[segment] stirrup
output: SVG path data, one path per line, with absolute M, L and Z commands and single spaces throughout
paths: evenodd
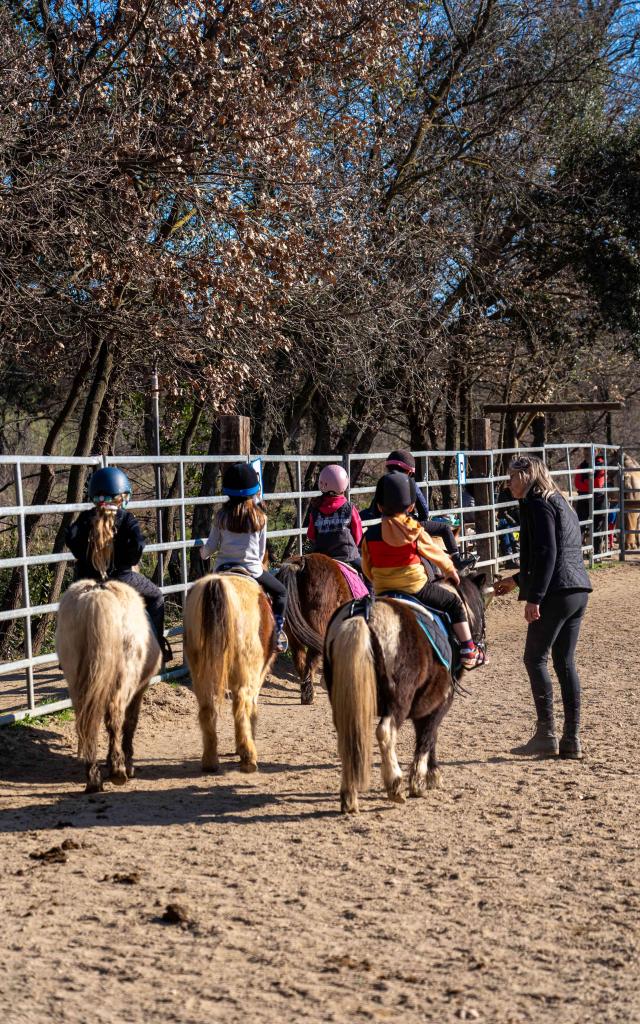
M 283 629 L 281 629 L 276 631 L 276 651 L 279 653 L 285 653 L 288 651 L 289 647 L 288 639 Z

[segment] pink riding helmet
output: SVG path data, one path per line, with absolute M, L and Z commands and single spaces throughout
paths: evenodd
M 348 475 L 342 466 L 338 464 L 330 464 L 323 469 L 320 474 L 318 484 L 320 490 L 324 493 L 333 492 L 341 494 L 345 491 L 349 484 L 349 479 Z

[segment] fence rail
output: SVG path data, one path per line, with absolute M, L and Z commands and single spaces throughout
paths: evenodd
M 74 561 L 69 552 L 33 551 L 37 546 L 27 534 L 26 522 L 32 516 L 61 517 L 92 508 L 90 503 L 51 502 L 33 506 L 25 492 L 25 467 L 51 466 L 55 472 L 79 465 L 89 470 L 111 464 L 147 472 L 153 497 L 129 502 L 130 510 L 155 513 L 156 541 L 148 544 L 144 553 L 158 555 L 157 571 L 165 595 L 183 600 L 193 581 L 188 559 L 196 539 L 188 535 L 187 510 L 204 506 L 212 509 L 225 499 L 219 494 L 192 494 L 185 475 L 210 464 L 221 465 L 240 460 L 237 455 L 137 456 L 79 458 L 5 455 L 0 456 L 4 492 L 13 489 L 13 504 L 0 505 L 0 523 L 5 539 L 0 555 L 9 550 L 7 557 L 0 557 L 0 628 L 5 629 L 4 644 L 7 649 L 7 630 L 21 630 L 22 658 L 14 650 L 0 665 L 0 725 L 70 707 L 54 653 L 34 653 L 34 619 L 56 614 L 58 601 L 32 602 L 32 571 Z M 517 526 L 507 519 L 519 504 L 514 499 L 498 500 L 508 477 L 506 469 L 511 454 L 537 454 L 545 460 L 556 483 L 578 510 L 583 531 L 583 554 L 591 566 L 604 559 L 625 558 L 640 545 L 637 529 L 628 531 L 625 521 L 625 489 L 622 448 L 611 445 L 597 445 L 604 458 L 604 466 L 595 466 L 596 445 L 572 443 L 539 448 L 466 451 L 419 451 L 414 453 L 419 470 L 417 482 L 436 516 L 451 516 L 462 525 L 461 546 L 481 551 L 480 564 L 497 573 L 514 561 Z M 262 499 L 275 511 L 268 534 L 271 543 L 285 541 L 303 553 L 307 502 L 321 492 L 302 486 L 316 466 L 338 460 L 332 455 L 289 454 L 241 457 L 278 465 L 277 481 L 286 474 L 290 489 L 265 493 Z M 354 485 L 348 489 L 349 498 L 370 500 L 375 490 L 374 478 L 382 471 L 386 453 L 353 453 L 341 459 Z M 576 466 L 570 464 L 576 450 L 586 451 L 588 465 L 580 470 L 590 483 L 586 494 L 575 493 Z M 177 474 L 178 495 L 163 498 L 158 467 L 172 468 Z M 158 520 L 164 509 L 177 512 L 177 534 L 164 541 Z M 2 608 L 12 573 L 20 576 L 21 603 L 19 607 Z M 474 504 L 469 499 L 473 488 L 489 496 L 489 502 Z M 443 479 L 438 474 L 448 459 L 457 475 Z M 182 666 L 157 678 L 178 679 L 188 671 Z M 466 475 L 466 470 L 479 464 L 489 468 L 485 475 Z M 169 552 L 175 582 L 167 582 L 165 556 Z M 180 635 L 180 625 L 168 630 L 168 636 Z M 477 530 L 476 516 L 486 527 Z

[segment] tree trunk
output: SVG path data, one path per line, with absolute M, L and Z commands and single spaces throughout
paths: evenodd
M 190 453 L 192 443 L 204 409 L 204 401 L 195 403 L 190 417 L 181 440 L 180 454 L 184 456 Z M 174 540 L 175 521 L 178 510 L 174 507 L 162 509 L 163 531 L 163 540 L 167 542 Z M 171 584 L 177 584 L 181 582 L 180 559 L 177 552 L 164 552 L 167 560 Z M 165 495 L 166 498 L 173 499 L 178 496 L 180 488 L 180 473 L 179 466 L 177 466 L 172 480 Z
M 193 538 L 206 537 L 210 533 L 212 518 L 212 506 L 206 505 L 195 505 L 193 511 L 191 529 Z M 220 464 L 207 462 L 204 468 L 198 497 L 212 496 L 216 493 L 220 471 Z M 190 569 L 190 578 L 195 579 L 200 578 L 206 571 L 198 549 L 194 548 L 191 550 Z M 212 425 L 208 451 L 209 456 L 219 454 L 220 448 L 220 436 L 219 423 L 216 417 Z
M 114 361 L 113 349 L 109 341 L 105 340 L 100 347 L 97 360 L 96 372 L 86 400 L 79 429 L 78 442 L 73 455 L 79 457 L 88 457 L 91 453 L 95 438 L 100 411 L 106 395 Z M 75 465 L 70 468 L 66 499 L 67 504 L 81 502 L 87 467 Z M 53 577 L 45 603 L 55 603 L 59 598 L 66 569 L 66 563 L 62 562 L 55 566 Z M 34 633 L 33 642 L 33 654 L 38 654 L 45 639 L 47 626 L 50 620 L 50 614 L 41 616 Z M 64 513 L 53 546 L 53 553 L 61 553 L 64 548 L 66 531 L 75 513 Z
M 82 363 L 72 382 L 67 398 L 51 427 L 43 447 L 43 456 L 49 456 L 54 454 L 62 431 L 72 417 L 79 403 L 83 386 L 95 361 L 96 355 L 95 349 Z M 32 506 L 47 504 L 50 497 L 56 480 L 55 467 L 48 465 L 41 465 L 38 482 L 31 502 Z M 2 611 L 14 610 L 21 606 L 23 589 L 22 569 L 13 570 L 2 601 Z M 10 641 L 16 625 L 16 620 L 7 620 L 0 623 L 0 653 L 2 657 L 7 657 L 7 645 Z M 26 554 L 32 553 L 36 529 L 43 516 L 25 516 Z M 20 550 L 16 547 L 16 558 Z

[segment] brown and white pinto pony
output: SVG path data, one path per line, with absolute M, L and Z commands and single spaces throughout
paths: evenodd
M 416 739 L 415 752 L 409 775 L 409 794 L 418 797 L 440 784 L 436 749 L 437 731 L 454 698 L 454 679 L 438 658 L 412 611 L 402 603 L 392 598 L 380 597 L 371 604 L 369 622 L 361 615 L 350 617 L 350 604 L 340 608 L 333 617 L 326 634 L 324 653 L 324 676 L 330 698 L 342 767 L 340 795 L 341 812 L 348 813 L 358 812 L 358 792 L 368 789 L 372 759 L 371 726 L 374 716 L 379 717 L 376 733 L 382 760 L 382 779 L 390 800 L 397 803 L 405 802 L 403 777 L 395 751 L 397 732 L 408 717 L 413 721 Z M 462 578 L 458 592 L 466 606 L 471 632 L 477 642 L 484 638 L 485 620 L 484 604 L 485 574 Z
M 219 766 L 216 724 L 226 690 L 231 691 L 235 729 L 236 751 L 240 758 L 240 769 L 245 772 L 257 771 L 257 753 L 255 743 L 258 697 L 274 653 L 274 620 L 269 602 L 259 584 L 251 576 L 231 573 L 210 574 L 196 582 L 187 597 L 184 613 L 184 647 L 199 708 L 199 722 L 203 737 L 202 770 L 216 772 Z
M 105 778 L 120 786 L 134 776 L 133 757 L 133 742 L 143 695 L 152 677 L 161 667 L 161 651 L 140 595 L 125 583 L 113 580 L 100 583 L 90 580 L 82 580 L 72 584 L 61 599 L 57 620 L 56 647 L 60 665 L 65 677 L 76 716 L 75 723 L 78 742 L 78 754 L 86 763 L 86 793 L 102 791 Z M 109 736 L 108 756 L 104 778 L 97 763 L 98 737 L 103 720 Z
M 323 554 L 315 553 L 291 558 L 279 568 L 278 577 L 287 589 L 288 597 L 285 627 L 295 667 L 301 682 L 301 703 L 306 705 L 314 703 L 314 683 L 321 675 L 324 638 L 329 621 L 338 607 L 351 599 L 349 585 L 335 560 Z

